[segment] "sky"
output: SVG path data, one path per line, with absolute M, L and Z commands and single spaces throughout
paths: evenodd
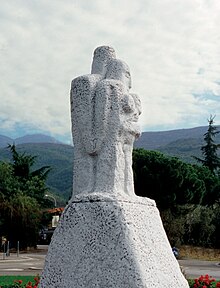
M 205 126 L 210 115 L 215 115 L 215 125 L 220 125 L 220 4 L 220 0 L 141 0 L 137 1 L 119 0 L 23 0 L 0 0 L 0 134 L 14 138 L 28 134 L 41 133 L 53 136 L 67 143 L 71 142 L 71 128 L 69 94 L 71 80 L 77 76 L 90 73 L 93 52 L 96 47 L 103 45 L 113 46 L 119 58 L 125 61 L 130 67 L 132 79 L 132 91 L 139 95 L 142 103 L 142 113 L 140 120 L 142 131 L 158 131 Z

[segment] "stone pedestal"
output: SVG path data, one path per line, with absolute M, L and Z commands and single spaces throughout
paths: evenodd
M 173 254 L 162 224 L 159 213 L 154 201 L 146 198 L 137 197 L 115 196 L 107 194 L 90 194 L 86 195 L 80 194 L 70 201 L 63 213 L 60 222 L 53 235 L 46 259 L 40 286 L 42 288 L 86 288 L 95 287 L 106 288 L 110 287 L 115 288 L 154 288 L 182 288 L 189 287 L 187 282 L 181 272 L 178 263 Z

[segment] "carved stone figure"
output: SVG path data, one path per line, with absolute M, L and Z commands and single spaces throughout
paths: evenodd
M 115 54 L 113 49 L 107 46 L 102 46 L 95 49 L 92 67 L 92 74 L 78 77 L 72 81 L 71 90 L 71 104 L 72 126 L 74 149 L 73 196 L 82 193 L 102 192 L 111 193 L 126 193 L 134 196 L 132 164 L 132 149 L 135 138 L 140 134 L 137 123 L 138 117 L 141 111 L 139 97 L 128 93 L 131 86 L 131 80 L 129 68 L 127 64 L 119 59 L 115 59 Z

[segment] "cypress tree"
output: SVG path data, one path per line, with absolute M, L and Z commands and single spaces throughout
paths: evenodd
M 205 143 L 206 144 L 201 147 L 202 154 L 204 158 L 202 159 L 197 157 L 193 157 L 199 162 L 203 164 L 201 165 L 208 167 L 211 172 L 213 173 L 220 168 L 220 159 L 218 156 L 217 151 L 219 147 L 219 144 L 215 144 L 214 139 L 215 137 L 220 131 L 218 131 L 216 126 L 213 125 L 215 116 L 213 118 L 212 114 L 208 120 L 209 125 L 207 131 L 204 135 L 204 139 Z

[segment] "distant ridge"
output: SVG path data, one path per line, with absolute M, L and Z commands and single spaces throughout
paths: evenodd
M 184 129 L 180 129 L 164 131 L 147 132 L 143 132 L 140 138 L 135 143 L 135 148 L 144 148 L 148 150 L 158 149 L 156 148 L 162 147 L 172 142 L 182 139 L 198 138 L 203 139 L 203 135 L 207 132 L 208 126 L 201 126 L 199 127 Z
M 48 143 L 61 144 L 63 143 L 57 140 L 53 137 L 47 135 L 41 134 L 33 134 L 31 135 L 27 135 L 13 139 L 9 137 L 2 135 L 0 135 L 0 147 L 2 148 L 7 147 L 8 144 L 12 144 L 15 143 L 16 145 L 30 143 Z
M 15 141 L 15 144 L 34 143 L 51 143 L 62 144 L 61 142 L 57 140 L 53 137 L 47 135 L 41 134 L 34 134 L 32 135 L 26 135 L 22 137 L 17 138 L 13 141 Z
M 4 148 L 5 147 L 9 144 L 13 143 L 13 140 L 9 137 L 2 135 L 0 135 L 0 148 Z
M 134 148 L 143 148 L 147 150 L 156 150 L 168 155 L 177 157 L 186 162 L 192 163 L 196 163 L 196 160 L 191 156 L 202 157 L 201 152 L 201 147 L 205 144 L 204 139 L 204 134 L 207 132 L 208 126 L 202 126 L 198 127 L 186 129 L 182 129 L 166 131 L 152 132 L 143 132 L 142 136 L 134 144 Z M 216 135 L 214 140 L 216 144 L 220 144 L 220 133 Z M 219 132 L 220 130 L 220 126 L 216 126 Z M 218 153 L 220 156 L 220 148 Z

